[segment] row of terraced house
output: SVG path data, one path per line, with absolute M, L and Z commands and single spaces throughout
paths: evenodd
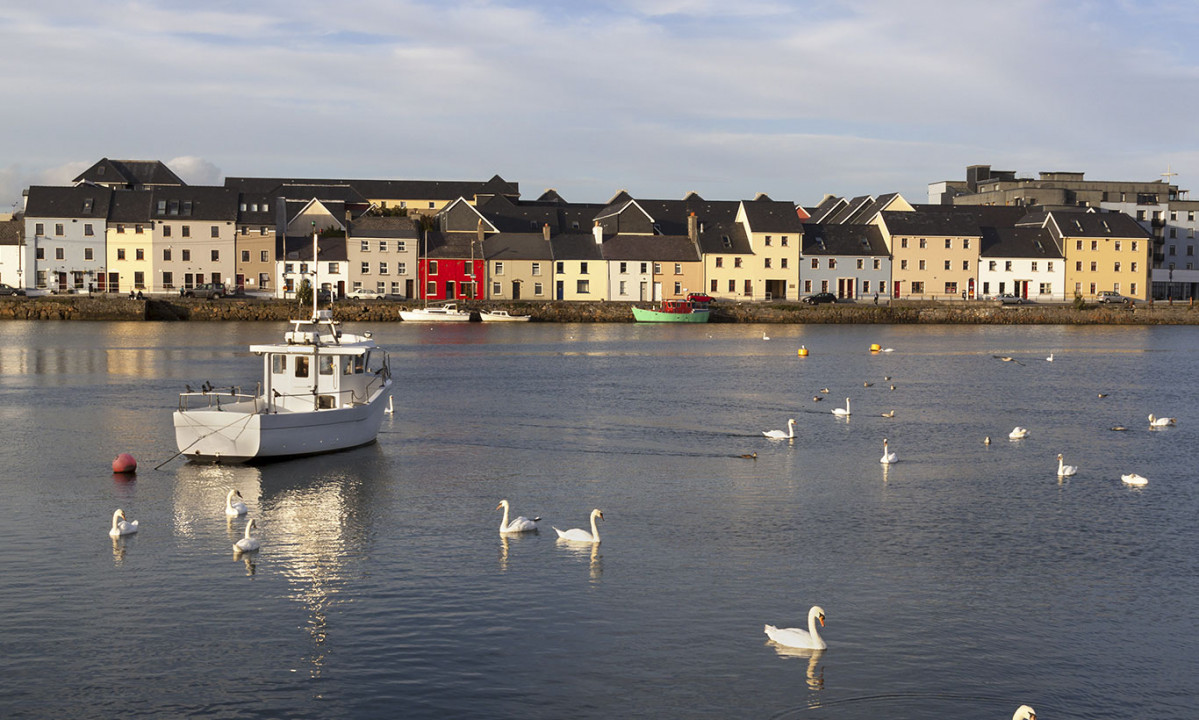
M 810 208 L 759 194 L 751 200 L 707 200 L 692 192 L 679 200 L 636 198 L 621 190 L 605 203 L 571 203 L 549 189 L 534 200 L 521 199 L 518 185 L 496 176 L 486 181 L 345 180 L 229 177 L 222 186 L 188 186 L 161 162 L 101 160 L 66 186 L 34 186 L 27 189 L 23 213 L 10 223 L 0 250 L 0 280 L 32 291 L 173 294 L 206 283 L 223 283 L 255 294 L 289 298 L 311 277 L 339 297 L 360 288 L 405 299 L 448 299 L 638 301 L 679 298 L 696 291 L 735 301 L 791 300 L 825 291 L 845 299 L 974 299 L 1009 293 L 1033 300 L 1064 301 L 1112 290 L 1135 299 L 1151 297 L 1164 244 L 1131 215 L 1094 206 L 1015 204 L 913 204 L 898 194 L 852 198 L 828 196 Z

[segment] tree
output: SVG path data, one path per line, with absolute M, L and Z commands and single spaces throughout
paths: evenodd
M 306 278 L 301 281 L 296 292 L 297 303 L 302 306 L 311 305 L 312 303 L 312 287 L 310 281 Z

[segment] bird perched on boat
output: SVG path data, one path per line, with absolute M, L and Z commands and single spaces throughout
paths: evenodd
M 751 459 L 756 460 L 757 456 L 756 452 L 748 454 L 742 454 L 738 457 L 745 459 Z
M 542 518 L 538 517 L 530 518 L 519 516 L 509 522 L 509 501 L 503 498 L 496 507 L 496 510 L 503 509 L 504 513 L 499 530 L 500 533 L 514 533 L 536 531 L 537 527 L 536 523 Z
M 1161 417 L 1157 417 L 1153 414 L 1149 414 L 1148 419 L 1151 427 L 1161 427 L 1176 425 L 1176 418 Z
M 211 391 L 216 387 L 206 380 L 202 386 L 202 391 L 206 393 Z
M 138 533 L 138 521 L 126 521 L 123 509 L 118 509 L 113 513 L 112 524 L 109 535 L 115 538 L 120 536 Z

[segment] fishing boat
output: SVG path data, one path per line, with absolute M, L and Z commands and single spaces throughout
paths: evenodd
M 482 322 L 525 322 L 530 320 L 530 315 L 512 315 L 504 310 L 498 310 L 482 311 L 478 311 Z
M 710 314 L 710 309 L 706 307 L 700 307 L 695 302 L 688 300 L 662 300 L 660 306 L 656 309 L 647 309 L 634 306 L 632 310 L 635 321 L 642 322 L 702 323 L 707 322 Z
M 471 312 L 458 309 L 457 303 L 444 303 L 440 305 L 428 306 L 411 310 L 401 310 L 399 314 L 402 320 L 408 322 L 468 322 L 471 318 Z
M 392 382 L 388 354 L 378 347 L 368 331 L 360 335 L 343 332 L 329 310 L 318 310 L 315 292 L 311 318 L 293 320 L 281 343 L 251 345 L 249 350 L 262 358 L 262 379 L 254 393 L 243 393 L 239 387 L 217 388 L 206 382 L 198 392 L 189 387 L 179 395 L 179 407 L 172 415 L 179 454 L 197 461 L 240 463 L 332 452 L 375 442 L 384 414 L 391 405 Z

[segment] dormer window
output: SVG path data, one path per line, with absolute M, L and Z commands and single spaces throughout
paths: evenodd
M 723 235 L 721 236 L 723 247 L 726 249 L 731 249 L 732 245 L 731 238 L 727 235 Z

